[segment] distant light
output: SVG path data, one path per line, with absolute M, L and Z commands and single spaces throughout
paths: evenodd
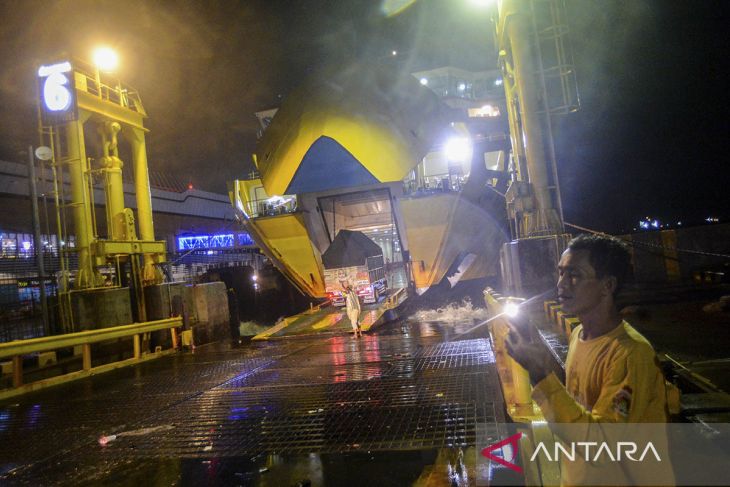
M 504 314 L 508 316 L 509 317 L 514 317 L 518 315 L 519 311 L 519 307 L 516 303 L 512 302 L 509 302 L 505 304 L 504 309 Z
M 193 184 L 191 181 L 189 184 L 188 182 L 187 189 L 189 190 L 193 190 L 194 188 Z
M 705 221 L 706 221 L 709 223 L 715 223 L 719 222 L 719 219 L 716 217 L 709 216 Z
M 499 78 L 494 81 L 495 86 L 501 86 L 503 84 L 503 80 L 500 78 Z
M 251 277 L 254 282 L 256 282 L 258 278 L 257 274 L 253 273 L 255 274 L 252 274 L 252 277 Z
M 681 226 L 682 224 L 681 220 L 680 222 L 679 220 L 677 223 L 678 226 Z
M 475 117 L 496 117 L 500 116 L 500 111 L 498 106 L 493 106 L 488 104 L 478 108 L 468 108 L 468 116 L 472 118 Z
M 397 55 L 397 51 L 395 50 L 392 51 L 392 56 L 396 56 Z
M 655 228 L 659 228 L 660 225 L 659 221 L 655 219 L 651 222 L 651 226 Z
M 114 71 L 118 66 L 118 61 L 119 61 L 117 53 L 109 47 L 104 46 L 96 49 L 93 54 L 93 61 L 99 70 L 107 72 Z
M 420 78 L 420 84 L 425 86 L 428 85 L 428 79 L 424 77 L 425 78 Z
M 30 250 L 31 246 L 31 243 L 27 241 L 23 241 L 25 242 L 22 242 L 22 246 L 25 251 L 26 251 Z
M 109 442 L 114 441 L 117 437 L 117 435 L 111 435 L 107 436 L 101 436 L 98 441 L 99 445 L 103 447 L 105 447 Z
M 458 90 L 460 91 L 464 91 L 466 89 L 466 85 L 464 83 L 460 83 L 458 86 Z
M 444 154 L 449 161 L 456 162 L 466 162 L 471 160 L 473 151 L 471 141 L 465 137 L 455 137 L 448 140 L 444 147 Z

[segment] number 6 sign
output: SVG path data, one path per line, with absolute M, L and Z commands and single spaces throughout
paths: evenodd
M 40 67 L 38 72 L 40 87 L 42 121 L 44 125 L 53 125 L 72 121 L 77 119 L 77 111 L 75 101 L 75 89 L 73 85 L 73 71 L 70 62 L 64 62 Z

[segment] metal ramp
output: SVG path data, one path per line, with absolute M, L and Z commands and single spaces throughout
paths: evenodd
M 320 469 L 327 469 L 324 458 L 336 463 L 349 454 L 350 470 L 372 480 L 382 466 L 383 476 L 393 459 L 402 458 L 423 466 L 432 463 L 437 449 L 475 446 L 478 423 L 495 430 L 504 420 L 502 398 L 490 343 L 485 338 L 448 342 L 431 326 L 428 333 L 421 333 L 419 323 L 388 326 L 359 340 L 341 336 L 257 343 L 249 349 L 202 347 L 194 354 L 180 355 L 24 397 L 21 403 L 0 404 L 0 481 L 12 483 L 77 485 L 88 481 L 120 486 L 149 476 L 168 483 L 207 477 L 211 484 L 270 482 L 289 471 L 283 458 L 318 459 Z M 421 472 L 415 468 L 410 482 L 416 481 Z M 98 443 L 103 435 L 110 441 L 104 447 Z

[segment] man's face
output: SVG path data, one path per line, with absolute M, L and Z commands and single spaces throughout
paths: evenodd
M 596 273 L 589 260 L 589 252 L 585 250 L 572 251 L 567 249 L 562 255 L 558 267 L 558 299 L 565 311 L 572 314 L 579 315 L 589 312 L 598 306 L 605 297 L 612 295 L 612 288 L 607 285 L 606 279 L 600 279 L 596 277 Z

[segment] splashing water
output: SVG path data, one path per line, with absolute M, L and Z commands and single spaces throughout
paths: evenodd
M 488 314 L 486 308 L 476 307 L 473 306 L 470 299 L 466 298 L 460 302 L 450 303 L 448 306 L 434 310 L 419 310 L 408 319 L 424 322 L 441 322 L 445 324 L 451 324 L 469 322 L 476 320 L 482 321 L 488 319 Z

